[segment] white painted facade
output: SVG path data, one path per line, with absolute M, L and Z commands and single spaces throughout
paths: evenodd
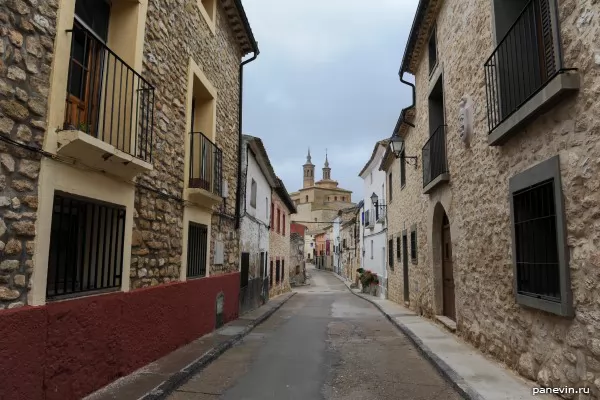
M 334 246 L 333 259 L 333 270 L 339 275 L 341 275 L 340 247 L 341 243 L 340 236 L 340 231 L 342 220 L 343 219 L 339 216 L 334 219 L 332 227 L 333 231 L 333 242 Z
M 381 205 L 386 205 L 386 175 L 385 171 L 380 171 L 379 167 L 386 149 L 385 145 L 378 143 L 376 152 L 373 158 L 360 176 L 363 180 L 363 196 L 364 206 L 362 212 L 364 222 L 361 226 L 361 248 L 364 250 L 361 265 L 366 270 L 370 270 L 378 275 L 380 288 L 378 291 L 379 296 L 383 298 L 387 298 L 387 280 L 386 255 L 387 223 L 385 215 L 386 211 L 386 207 L 380 207 L 379 211 L 375 210 L 371 197 L 374 192 L 378 197 L 378 203 Z
M 261 168 L 255 156 L 245 140 L 245 146 L 242 156 L 242 172 L 245 177 L 245 183 L 244 197 L 241 203 L 243 208 L 241 211 L 242 216 L 240 226 L 240 253 L 250 253 L 250 259 L 249 280 L 260 276 L 260 268 L 266 268 L 267 263 L 260 265 L 260 253 L 265 252 L 265 260 L 268 260 L 269 246 L 269 232 L 270 216 L 271 194 L 271 186 L 267 177 Z M 267 271 L 263 272 L 266 276 Z

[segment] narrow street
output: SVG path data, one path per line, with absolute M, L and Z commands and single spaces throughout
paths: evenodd
M 168 397 L 173 400 L 192 399 L 202 400 L 219 399 L 233 400 L 258 399 L 343 399 L 347 400 L 412 399 L 459 399 L 460 397 L 400 332 L 372 305 L 348 292 L 344 284 L 328 272 L 310 269 L 312 285 L 304 287 L 271 317 L 235 346 Z

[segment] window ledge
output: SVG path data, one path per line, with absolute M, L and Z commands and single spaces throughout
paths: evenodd
M 112 145 L 78 130 L 65 130 L 57 132 L 58 142 L 58 147 L 57 154 L 76 159 L 85 165 L 127 179 L 131 179 L 141 173 L 148 172 L 153 170 L 152 164 L 146 162 L 116 148 Z
M 573 310 L 569 303 L 570 302 L 561 302 L 561 303 L 533 297 L 516 293 L 516 302 L 520 305 L 545 311 L 559 316 L 568 317 L 573 317 L 574 315 Z
M 423 194 L 428 194 L 433 191 L 433 189 L 445 182 L 447 182 L 451 179 L 449 173 L 442 173 L 423 188 Z
M 558 73 L 551 81 L 510 116 L 494 129 L 488 136 L 488 144 L 491 146 L 498 146 L 503 144 L 520 128 L 533 118 L 546 111 L 568 95 L 579 90 L 580 86 L 580 77 L 578 73 L 573 71 L 562 73 Z

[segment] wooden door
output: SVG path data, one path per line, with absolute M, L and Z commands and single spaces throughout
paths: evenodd
M 408 242 L 406 233 L 404 233 L 402 237 L 402 250 L 403 270 L 404 292 L 404 302 L 410 302 L 409 291 L 409 272 L 408 267 L 409 269 L 408 258 Z
M 444 224 L 442 231 L 442 243 L 443 247 L 442 249 L 443 287 L 443 311 L 444 315 L 453 320 L 456 321 L 455 298 L 452 257 L 452 248 L 449 224 Z

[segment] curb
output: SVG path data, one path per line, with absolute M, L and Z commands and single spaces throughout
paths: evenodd
M 386 312 L 383 309 L 380 305 L 373 301 L 356 293 L 351 289 L 342 281 L 349 291 L 356 296 L 372 304 L 399 330 L 410 340 L 424 357 L 431 363 L 444 379 L 450 383 L 457 392 L 463 397 L 468 400 L 486 400 L 482 396 L 469 385 L 460 375 L 460 374 L 439 357 L 417 336 L 407 327 L 397 321 Z M 341 280 L 343 280 L 337 274 L 331 273 Z
M 169 377 L 165 381 L 137 400 L 163 400 L 177 388 L 185 383 L 194 375 L 202 370 L 226 351 L 232 347 L 247 335 L 255 328 L 264 322 L 297 293 L 292 292 L 289 297 L 250 323 L 242 332 L 223 342 L 200 357 L 179 371 Z

